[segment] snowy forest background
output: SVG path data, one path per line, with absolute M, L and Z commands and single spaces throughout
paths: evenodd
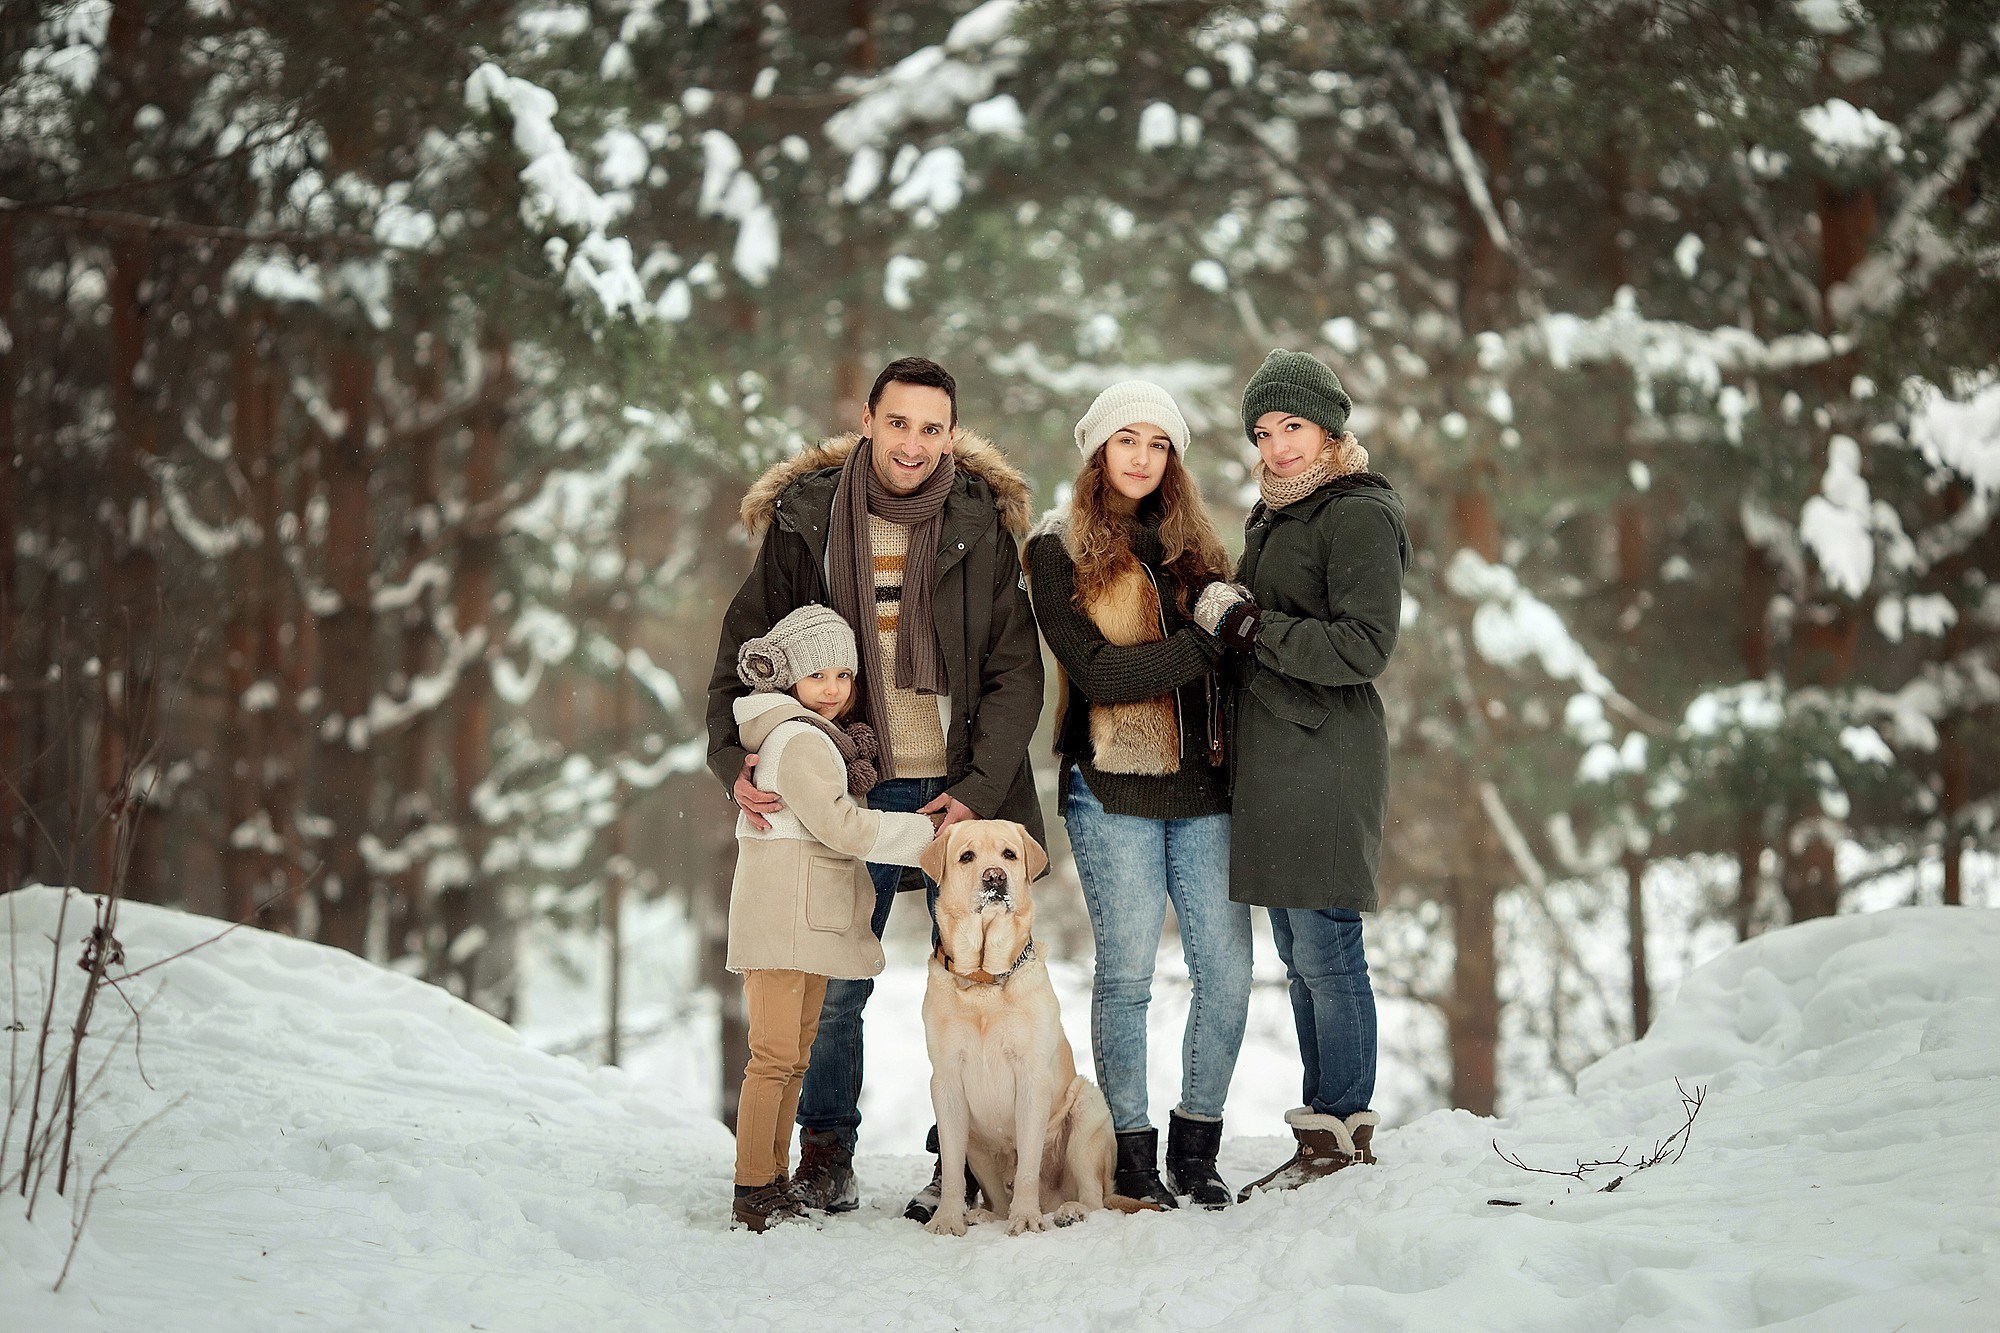
M 617 1015 L 627 906 L 664 900 L 690 922 L 722 1011 L 721 1069 L 741 1069 L 734 985 L 719 971 L 732 827 L 699 724 L 720 610 L 749 563 L 735 508 L 750 478 L 803 441 L 853 426 L 874 370 L 895 354 L 931 354 L 959 375 L 964 423 L 996 439 L 1050 503 L 1076 467 L 1069 425 L 1105 383 L 1139 374 L 1171 386 L 1197 429 L 1190 459 L 1229 529 L 1251 495 L 1235 393 L 1270 346 L 1305 347 L 1331 360 L 1358 403 L 1351 425 L 1408 499 L 1415 550 L 1402 644 L 1384 684 L 1396 758 L 1382 913 L 1369 938 L 1378 987 L 1417 1016 L 1406 1055 L 1441 1103 L 1483 1112 L 1552 1088 L 1647 1024 L 1653 985 L 1728 940 L 1790 921 L 1894 903 L 1994 903 L 2000 851 L 2000 11 L 1991 3 L 1142 0 L 894 3 L 135 0 L 13 1 L 0 19 L 0 888 L 62 882 L 298 932 L 440 983 L 505 1017 L 517 1009 L 526 934 L 570 931 L 604 951 L 602 1004 Z M 1089 949 L 1063 868 L 1045 900 L 1064 952 Z M 607 1018 L 593 1053 L 618 1059 L 619 1027 Z

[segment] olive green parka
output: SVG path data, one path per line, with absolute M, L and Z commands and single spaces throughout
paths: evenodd
M 1259 502 L 1249 516 L 1237 580 L 1249 588 L 1261 612 L 1255 643 L 1249 654 L 1234 658 L 1234 715 L 1230 893 L 1233 900 L 1268 907 L 1373 911 L 1377 906 L 1376 878 L 1387 804 L 1388 742 L 1383 705 L 1374 683 L 1390 661 L 1400 626 L 1403 577 L 1412 559 L 1402 501 L 1383 476 L 1367 471 L 1338 478 L 1280 511 Z

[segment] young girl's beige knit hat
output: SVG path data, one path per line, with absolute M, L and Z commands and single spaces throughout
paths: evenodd
M 784 691 L 816 671 L 843 668 L 859 673 L 859 649 L 853 630 L 837 612 L 824 605 L 808 604 L 784 616 L 767 634 L 747 640 L 739 649 L 737 673 L 742 682 L 758 693 Z

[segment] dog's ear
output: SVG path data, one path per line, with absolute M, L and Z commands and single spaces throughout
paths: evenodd
M 1049 862 L 1045 850 L 1033 836 L 1023 827 L 1016 825 L 1020 830 L 1020 835 L 1027 864 L 1029 882 L 1037 879 L 1047 870 Z
M 918 865 L 933 882 L 942 884 L 952 837 L 951 826 L 939 831 L 920 855 Z

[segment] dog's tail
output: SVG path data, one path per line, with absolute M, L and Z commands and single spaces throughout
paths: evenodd
M 1149 1211 L 1156 1212 L 1165 1211 L 1156 1203 L 1110 1192 L 1105 1198 L 1105 1208 L 1125 1214 L 1130 1214 Z

